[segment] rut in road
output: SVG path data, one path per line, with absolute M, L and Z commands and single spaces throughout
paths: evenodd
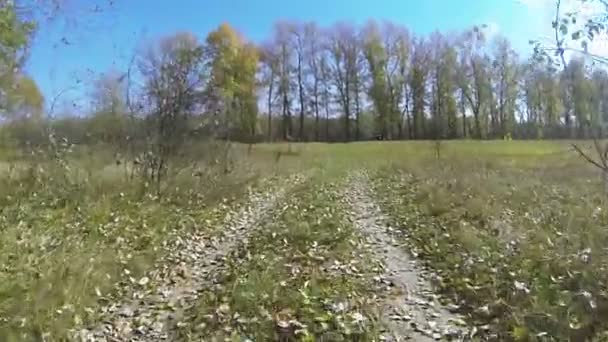
M 396 291 L 391 291 L 391 295 L 382 303 L 382 321 L 388 329 L 384 336 L 384 340 L 393 341 L 413 340 L 418 341 L 451 340 L 463 339 L 466 333 L 462 317 L 450 311 L 438 301 L 438 297 L 434 292 L 431 285 L 427 280 L 429 271 L 424 271 L 406 251 L 403 245 L 396 242 L 391 233 L 391 229 L 387 225 L 388 220 L 372 197 L 370 188 L 368 175 L 362 170 L 349 175 L 348 185 L 345 191 L 345 200 L 350 207 L 351 219 L 353 223 L 367 239 L 367 245 L 375 259 L 383 264 L 383 274 L 375 278 L 377 282 L 388 284 Z
M 84 329 L 77 332 L 74 339 L 81 341 L 162 341 L 173 340 L 173 332 L 184 324 L 184 314 L 196 302 L 200 291 L 217 283 L 216 277 L 225 266 L 224 262 L 231 251 L 239 244 L 246 240 L 255 229 L 280 203 L 295 185 L 302 182 L 306 177 L 297 173 L 289 178 L 284 186 L 267 188 L 262 192 L 250 193 L 246 205 L 236 211 L 226 214 L 225 223 L 217 235 L 210 237 L 203 234 L 194 234 L 177 240 L 171 245 L 169 253 L 148 276 L 139 280 L 135 285 L 154 290 L 133 291 L 132 298 L 122 303 L 111 303 L 101 309 L 102 323 L 90 330 Z

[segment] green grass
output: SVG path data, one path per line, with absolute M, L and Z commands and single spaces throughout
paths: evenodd
M 403 238 L 419 256 L 442 275 L 441 290 L 461 304 L 463 310 L 477 326 L 487 326 L 486 336 L 495 336 L 500 340 L 582 340 L 597 336 L 605 331 L 608 314 L 608 295 L 606 291 L 608 258 L 605 247 L 608 242 L 606 202 L 598 176 L 586 165 L 569 154 L 538 153 L 538 149 L 524 149 L 518 154 L 508 148 L 482 151 L 480 147 L 476 156 L 448 155 L 442 160 L 419 160 L 415 163 L 400 162 L 382 169 L 377 173 L 376 186 L 379 201 L 391 216 L 394 224 L 404 232 Z M 533 163 L 529 155 L 536 155 Z
M 18 163 L 25 171 L 6 174 L 1 178 L 0 209 L 0 335 L 0 341 L 59 340 L 68 337 L 69 329 L 96 319 L 94 314 L 96 307 L 121 296 L 120 284 L 125 278 L 125 268 L 135 279 L 146 271 L 165 253 L 161 246 L 166 241 L 194 230 L 204 230 L 210 233 L 222 222 L 226 210 L 237 205 L 248 186 L 270 186 L 265 181 L 260 182 L 259 170 L 244 164 L 229 175 L 210 171 L 205 178 L 175 175 L 168 181 L 162 198 L 142 193 L 142 181 L 129 179 L 123 172 L 116 172 L 114 163 L 107 164 L 93 156 L 56 162 L 23 160 Z M 272 180 L 273 172 L 263 176 Z
M 277 319 L 307 325 L 300 335 L 333 340 L 370 339 L 377 333 L 374 303 L 352 300 L 374 294 L 373 288 L 364 278 L 328 273 L 325 262 L 336 260 L 343 264 L 355 263 L 362 274 L 366 273 L 366 256 L 357 255 L 357 236 L 338 201 L 341 177 L 352 168 L 370 169 L 378 201 L 418 256 L 442 275 L 440 291 L 458 301 L 472 324 L 489 327 L 484 336 L 496 335 L 499 340 L 572 340 L 601 335 L 608 317 L 608 214 L 598 172 L 581 160 L 564 141 L 457 141 L 441 143 L 441 160 L 435 157 L 434 142 L 365 142 L 345 144 L 282 144 L 234 145 L 232 173 L 224 175 L 209 149 L 193 147 L 190 154 L 205 177 L 194 177 L 191 168 L 173 173 L 162 198 L 142 194 L 143 182 L 129 180 L 104 147 L 82 147 L 62 163 L 21 156 L 5 149 L 0 156 L 0 341 L 14 341 L 65 338 L 68 329 L 91 320 L 90 309 L 124 295 L 116 286 L 127 267 L 135 277 L 149 269 L 162 255 L 162 242 L 192 230 L 216 228 L 226 210 L 240 202 L 246 186 L 270 187 L 273 176 L 316 168 L 321 171 L 286 201 L 286 209 L 264 223 L 248 245 L 249 257 L 234 260 L 223 279 L 221 291 L 206 293 L 192 315 L 197 319 L 182 332 L 186 335 L 247 336 L 258 339 L 275 338 Z M 339 300 L 350 302 L 351 311 L 338 314 L 326 308 Z M 354 312 L 361 312 L 367 323 L 351 325 Z M 234 318 L 234 312 L 247 319 Z M 258 181 L 270 177 L 270 183 Z M 252 322 L 252 317 L 266 317 Z
M 230 261 L 231 265 L 224 275 L 221 287 L 206 292 L 191 314 L 194 318 L 191 328 L 183 332 L 182 338 L 192 340 L 202 337 L 221 339 L 266 341 L 280 338 L 292 340 L 311 341 L 321 340 L 332 341 L 372 340 L 377 334 L 375 323 L 377 319 L 371 289 L 371 277 L 361 277 L 371 264 L 362 251 L 357 252 L 356 245 L 360 243 L 360 238 L 343 216 L 340 206 L 339 184 L 330 182 L 340 180 L 328 174 L 321 178 L 316 178 L 299 188 L 285 205 L 255 233 L 246 249 L 248 254 L 245 258 L 236 256 Z M 277 328 L 283 323 L 284 330 Z

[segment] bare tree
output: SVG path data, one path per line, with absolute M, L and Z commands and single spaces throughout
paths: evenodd
M 354 67 L 351 74 L 353 86 L 352 85 L 353 92 L 355 116 L 355 140 L 359 140 L 361 137 L 361 120 L 360 120 L 362 108 L 363 78 L 365 71 L 365 59 L 363 55 L 361 39 L 359 35 L 357 35 L 353 44 L 353 61 Z
M 319 63 L 320 82 L 322 89 L 321 98 L 322 98 L 325 115 L 325 140 L 328 141 L 330 136 L 329 124 L 330 118 L 331 87 L 331 68 L 329 64 L 328 57 L 327 53 L 322 52 L 320 56 Z
M 278 95 L 281 99 L 282 113 L 282 137 L 284 141 L 291 137 L 293 133 L 293 129 L 291 113 L 291 103 L 290 99 L 291 85 L 291 76 L 293 68 L 291 64 L 292 53 L 290 45 L 290 25 L 284 22 L 280 22 L 275 25 L 274 32 L 274 43 L 276 44 L 278 51 L 278 75 L 279 79 L 278 90 Z
M 408 138 L 412 138 L 411 115 L 411 100 L 412 92 L 409 86 L 411 73 L 410 71 L 411 67 L 411 50 L 412 50 L 409 32 L 403 30 L 400 35 L 397 46 L 398 61 L 399 67 L 399 77 L 401 88 L 396 91 L 401 94 L 401 111 L 398 120 L 398 135 L 401 140 L 404 136 L 403 129 L 404 124 L 407 123 L 408 129 Z
M 352 25 L 341 23 L 335 25 L 330 33 L 330 47 L 332 59 L 332 76 L 334 84 L 338 92 L 338 98 L 343 110 L 344 118 L 345 141 L 350 141 L 351 137 L 352 94 L 354 86 L 354 77 L 357 67 L 358 42 L 356 30 Z
M 496 95 L 498 106 L 498 122 L 500 129 L 500 137 L 511 136 L 512 128 L 515 122 L 514 116 L 515 108 L 516 89 L 518 80 L 517 55 L 508 42 L 504 37 L 499 37 L 494 40 L 494 62 L 493 62 L 495 82 L 493 88 Z
M 461 94 L 468 104 L 473 114 L 475 127 L 475 137 L 479 139 L 485 136 L 483 127 L 485 123 L 482 116 L 484 108 L 487 104 L 487 97 L 489 89 L 486 87 L 488 84 L 488 77 L 486 65 L 486 59 L 480 54 L 480 50 L 485 42 L 485 38 L 479 27 L 475 27 L 471 30 L 465 32 L 460 51 L 460 63 L 458 79 L 461 90 Z
M 176 155 L 188 132 L 189 118 L 199 109 L 202 102 L 202 91 L 207 75 L 203 58 L 203 50 L 194 34 L 183 32 L 162 38 L 158 41 L 148 46 L 137 62 L 144 81 L 144 94 L 149 111 L 148 120 L 152 130 L 149 138 L 150 149 L 143 157 L 139 164 L 143 166 L 142 171 L 147 179 L 156 182 L 156 191 L 160 192 L 161 181 L 169 166 L 169 161 L 171 157 Z
M 110 143 L 120 151 L 126 149 L 126 139 L 128 135 L 126 126 L 128 117 L 126 105 L 125 93 L 124 74 L 116 70 L 109 70 L 92 83 L 92 88 L 90 92 L 91 103 L 93 112 L 90 121 L 87 134 L 105 142 Z
M 294 23 L 289 26 L 292 41 L 293 51 L 295 51 L 295 65 L 298 91 L 299 113 L 299 119 L 298 138 L 300 141 L 304 140 L 304 124 L 306 104 L 305 95 L 304 74 L 305 60 L 304 62 L 305 54 L 305 34 L 306 34 L 304 25 L 299 23 Z
M 272 142 L 272 112 L 273 108 L 275 84 L 279 69 L 276 47 L 271 43 L 266 43 L 261 49 L 261 60 L 264 71 L 262 83 L 267 87 L 267 96 L 266 100 L 267 104 L 267 122 L 268 140 Z
M 309 91 L 312 97 L 312 105 L 315 119 L 314 138 L 315 142 L 319 140 L 320 102 L 321 98 L 322 72 L 322 47 L 323 43 L 320 29 L 313 23 L 308 23 L 305 27 L 306 49 L 306 58 L 310 75 L 312 79 Z
M 409 78 L 412 98 L 412 137 L 419 139 L 424 137 L 426 128 L 425 120 L 426 97 L 428 76 L 430 64 L 430 58 L 427 43 L 423 40 L 419 40 L 413 45 L 415 46 L 412 58 L 411 75 Z

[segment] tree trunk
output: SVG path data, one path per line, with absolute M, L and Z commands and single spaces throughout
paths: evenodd
M 357 142 L 360 138 L 360 106 L 359 95 L 358 80 L 355 85 L 356 92 L 355 95 L 355 112 L 356 110 L 355 116 L 356 114 L 355 121 L 355 139 Z
M 436 77 L 436 107 L 435 130 L 434 134 L 436 139 L 442 139 L 444 130 L 443 123 L 443 110 L 442 95 L 440 91 L 442 84 L 439 77 Z M 440 71 L 435 71 L 438 73 Z
M 289 106 L 289 101 L 286 91 L 283 95 L 283 139 L 286 140 L 292 136 L 293 130 L 291 118 L 291 114 Z
M 345 108 L 345 140 L 346 142 L 350 141 L 350 114 L 349 105 L 347 104 Z
M 482 138 L 481 127 L 480 119 L 479 115 L 480 110 L 479 106 L 476 106 L 473 111 L 475 124 L 476 138 L 480 139 Z
M 407 118 L 408 120 L 409 103 L 409 99 L 406 91 L 405 96 L 405 102 L 404 107 L 399 117 L 398 132 L 398 137 L 400 141 L 404 138 L 403 133 L 404 123 Z
M 329 92 L 326 86 L 325 89 L 325 96 L 324 100 L 325 110 L 325 141 L 329 141 L 329 93 Z
M 461 95 L 460 104 L 462 116 L 462 127 L 463 131 L 462 134 L 462 138 L 466 138 L 467 136 L 467 132 L 466 113 L 465 100 L 464 96 L 464 92 L 465 91 L 461 90 Z
M 346 142 L 350 141 L 350 86 L 348 78 L 348 75 L 346 75 L 345 88 L 343 96 L 343 100 L 345 115 L 345 140 Z
M 288 125 L 289 127 L 287 112 L 288 101 L 287 100 L 286 94 L 282 94 L 282 118 L 283 116 L 282 125 L 282 136 L 283 140 L 286 140 L 288 135 Z
M 315 117 L 315 141 L 319 141 L 319 113 L 318 94 L 317 85 L 315 81 L 314 90 L 314 97 Z
M 383 122 L 383 138 L 387 140 L 392 140 L 393 124 L 395 112 L 394 102 L 394 98 L 393 96 L 394 92 L 392 84 L 391 77 L 387 77 L 387 91 L 386 96 L 388 99 L 388 106 L 384 105 L 386 112 Z
M 501 87 L 499 95 L 499 111 L 500 129 L 503 140 L 507 135 L 507 130 L 505 109 L 506 103 L 504 91 L 505 86 L 505 82 L 504 81 L 506 76 L 505 76 L 503 72 L 501 79 L 500 87 Z
M 302 141 L 304 140 L 304 118 L 305 114 L 304 101 L 304 95 L 302 75 L 302 58 L 299 52 L 298 55 L 298 76 L 299 98 L 300 105 L 299 136 L 299 140 Z
M 399 117 L 398 128 L 398 139 L 401 140 L 403 139 L 403 128 L 405 111 L 402 111 L 402 112 Z
M 407 125 L 408 135 L 408 139 L 412 139 L 411 129 L 410 110 L 410 98 L 409 93 L 407 90 L 407 86 L 404 86 L 405 102 L 405 112 L 404 112 Z
M 268 130 L 268 141 L 272 143 L 272 100 L 273 86 L 273 82 L 271 81 L 269 85 L 269 91 L 267 100 L 268 114 L 268 124 L 267 122 Z
M 604 192 L 607 196 L 608 194 L 608 169 L 602 169 L 602 173 L 604 189 Z

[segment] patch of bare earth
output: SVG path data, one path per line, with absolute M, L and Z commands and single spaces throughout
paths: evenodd
M 374 257 L 379 262 L 378 273 L 373 279 L 388 292 L 382 304 L 381 313 L 381 318 L 386 328 L 382 338 L 387 341 L 402 341 L 406 340 L 423 341 L 446 340 L 463 340 L 466 335 L 465 323 L 460 315 L 450 311 L 450 306 L 442 305 L 429 280 L 433 274 L 429 271 L 422 268 L 410 255 L 403 244 L 397 242 L 393 236 L 391 227 L 387 226 L 387 217 L 383 214 L 371 195 L 368 176 L 365 172 L 360 171 L 350 174 L 347 188 L 345 192 L 345 199 L 350 205 L 353 223 L 367 239 L 367 246 Z
M 167 246 L 168 254 L 146 277 L 132 281 L 131 297 L 120 303 L 110 303 L 101 308 L 99 324 L 89 329 L 82 329 L 75 333 L 75 340 L 86 341 L 173 341 L 173 331 L 187 324 L 185 314 L 197 301 L 199 294 L 203 289 L 213 287 L 218 281 L 217 277 L 226 266 L 226 258 L 235 247 L 244 241 L 288 194 L 291 188 L 296 184 L 302 182 L 305 177 L 294 175 L 281 186 L 250 193 L 245 205 L 236 210 L 229 211 L 225 217 L 223 226 L 217 234 L 211 236 L 201 232 L 177 239 Z

